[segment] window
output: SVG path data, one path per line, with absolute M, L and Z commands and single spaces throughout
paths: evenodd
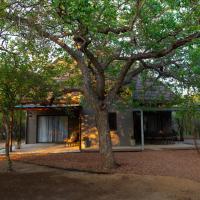
M 38 116 L 38 139 L 37 137 L 38 142 L 63 142 L 63 141 L 68 135 L 68 120 L 67 116 Z
M 109 125 L 109 129 L 112 131 L 116 131 L 117 129 L 117 117 L 116 113 L 109 113 L 108 117 Z

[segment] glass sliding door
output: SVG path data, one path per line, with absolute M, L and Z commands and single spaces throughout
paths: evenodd
M 52 126 L 53 127 L 51 118 L 49 117 L 44 116 L 40 116 L 38 119 L 38 142 L 52 142 L 52 130 L 53 132 L 52 128 L 53 130 Z
M 68 138 L 68 121 L 66 116 L 56 116 L 58 117 L 54 117 L 54 141 L 57 142 L 63 142 L 63 141 L 67 136 Z
M 39 116 L 38 119 L 38 142 L 63 142 L 64 140 L 68 135 L 68 120 L 67 116 Z

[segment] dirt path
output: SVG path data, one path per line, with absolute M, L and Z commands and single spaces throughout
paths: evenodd
M 14 165 L 16 172 L 10 173 L 0 172 L 0 200 L 41 200 L 45 199 L 52 200 L 64 200 L 68 199 L 73 200 L 85 200 L 83 199 L 92 200 L 118 200 L 120 199 L 127 200 L 200 200 L 200 183 L 190 180 L 172 177 L 154 176 L 127 174 L 99 175 L 94 174 L 67 172 L 63 170 L 56 170 L 51 168 L 34 165 L 15 162 Z M 0 165 L 2 170 L 3 169 L 1 160 Z

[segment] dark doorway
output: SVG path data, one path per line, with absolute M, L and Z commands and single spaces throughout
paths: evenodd
M 113 113 L 109 113 L 108 115 L 109 127 L 110 131 L 116 131 L 117 129 L 117 117 L 116 113 L 112 112 Z
M 145 143 L 149 143 L 150 139 L 152 141 L 153 138 L 157 139 L 158 137 L 161 133 L 167 136 L 171 134 L 171 111 L 144 111 L 143 113 L 144 133 L 144 139 Z M 133 114 L 133 123 L 134 133 L 134 137 L 136 144 L 141 144 L 141 112 L 139 111 L 134 111 Z
M 133 114 L 133 123 L 134 133 L 134 137 L 136 144 L 141 144 L 141 112 L 139 111 L 134 111 Z
M 149 112 L 144 112 L 144 137 L 153 136 L 155 136 L 162 132 L 164 134 L 168 134 L 170 132 L 171 126 L 171 111 L 158 111 L 154 112 L 148 111 Z

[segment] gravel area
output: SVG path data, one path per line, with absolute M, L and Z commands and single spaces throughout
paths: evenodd
M 113 173 L 123 173 L 143 175 L 168 176 L 191 179 L 200 182 L 200 169 L 199 171 L 200 163 L 200 155 L 194 150 L 161 150 L 159 151 L 130 152 L 116 152 L 115 157 L 117 161 L 120 165 L 117 169 L 110 171 Z M 45 154 L 13 155 L 12 158 L 17 161 L 22 161 L 35 164 L 44 165 L 66 169 L 75 170 L 96 171 L 101 172 L 100 165 L 100 158 L 98 153 L 91 152 L 89 153 L 76 153 L 54 154 Z

